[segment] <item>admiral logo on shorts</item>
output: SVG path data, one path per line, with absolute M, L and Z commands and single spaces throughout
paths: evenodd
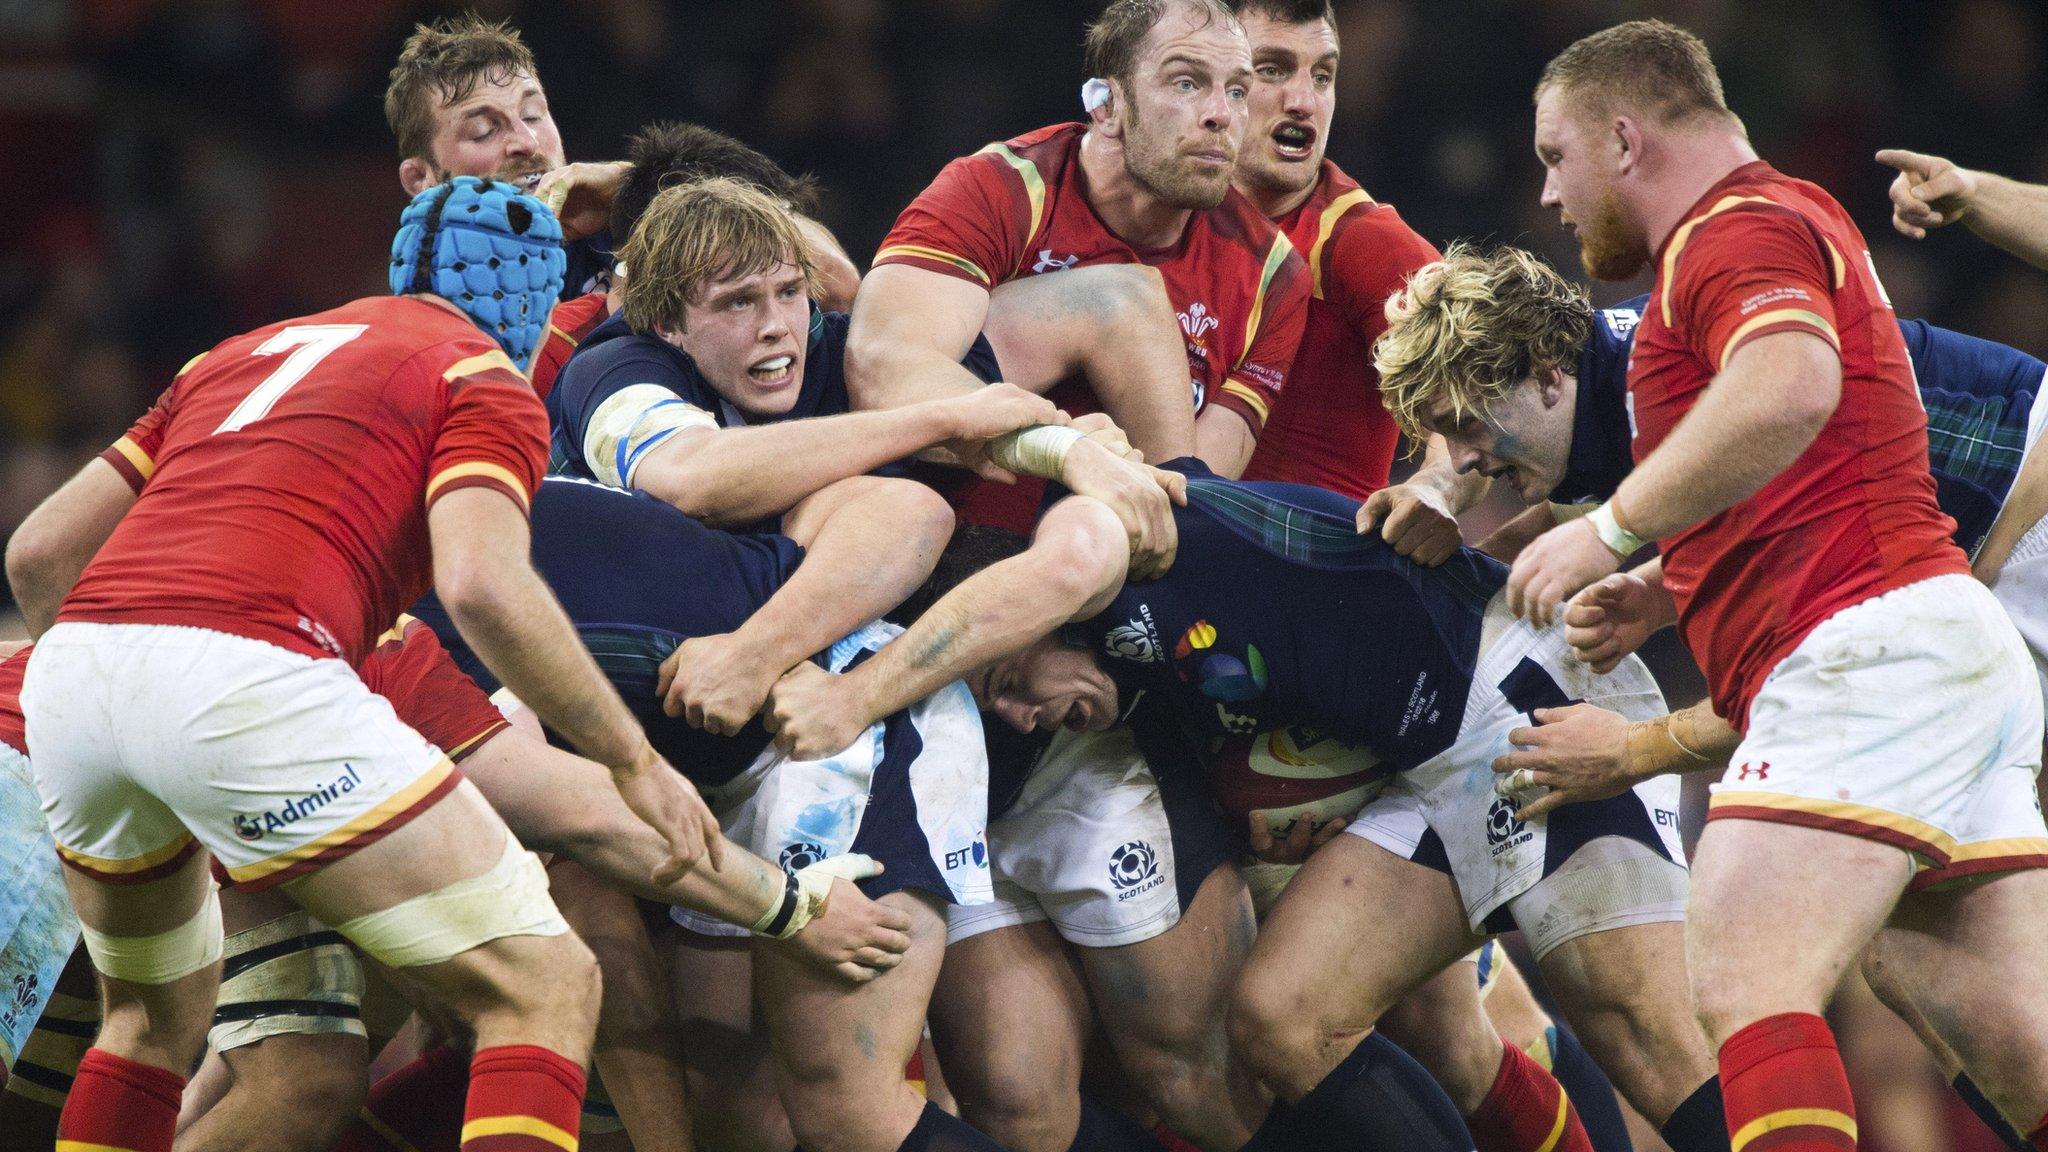
M 1503 853 L 1532 839 L 1534 835 L 1527 827 L 1525 822 L 1516 817 L 1517 804 L 1509 798 L 1498 798 L 1493 801 L 1488 814 L 1487 839 L 1492 855 L 1497 858 Z
M 1113 852 L 1109 867 L 1109 873 L 1119 901 L 1127 900 L 1158 887 L 1166 881 L 1159 873 L 1156 854 L 1147 842 L 1139 840 L 1122 844 Z
M 783 848 L 778 858 L 778 864 L 784 871 L 794 873 L 818 863 L 824 859 L 826 854 L 822 846 L 811 841 L 796 841 Z
M 345 764 L 342 776 L 304 796 L 287 802 L 281 810 L 265 811 L 252 815 L 238 813 L 233 817 L 234 833 L 244 841 L 258 841 L 268 834 L 281 830 L 318 811 L 341 796 L 353 792 L 362 782 L 360 771 L 353 765 Z

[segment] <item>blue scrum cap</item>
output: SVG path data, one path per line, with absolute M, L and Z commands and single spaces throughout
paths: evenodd
M 435 293 L 461 308 L 480 328 L 492 335 L 523 371 L 544 337 L 549 315 L 561 291 L 566 263 L 559 222 L 542 201 L 502 182 L 461 175 L 420 192 L 405 209 L 392 248 L 389 285 L 394 294 Z

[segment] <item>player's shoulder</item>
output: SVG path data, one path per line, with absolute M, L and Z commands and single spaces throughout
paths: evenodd
M 1375 306 L 1411 272 L 1442 257 L 1436 247 L 1412 228 L 1393 205 L 1378 199 L 1326 160 L 1326 172 L 1310 205 L 1320 204 L 1311 239 L 1304 245 L 1298 228 L 1296 240 L 1315 277 L 1317 296 L 1325 296 L 1325 289 L 1338 293 L 1343 281 L 1358 279 Z
M 686 387 L 696 376 L 688 357 L 656 335 L 634 332 L 621 312 L 597 323 L 561 370 L 555 391 L 570 395 L 589 390 L 622 375 L 633 375 L 632 383 L 654 383 L 677 388 Z
M 1743 243 L 1763 232 L 1784 231 L 1817 237 L 1830 221 L 1811 193 L 1819 191 L 1809 184 L 1786 177 L 1759 161 L 1743 167 L 1711 189 L 1681 220 L 1666 243 L 1662 257 L 1666 273 L 1682 270 L 1686 265 L 1684 256 L 1710 253 L 1740 260 Z
M 1050 125 L 1004 140 L 990 143 L 978 151 L 976 155 L 996 157 L 1012 163 L 1021 162 L 1048 171 L 1062 168 L 1078 153 L 1087 125 L 1077 122 L 1063 122 Z

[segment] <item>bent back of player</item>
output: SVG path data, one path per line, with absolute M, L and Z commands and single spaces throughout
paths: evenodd
M 622 793 L 668 837 L 678 873 L 701 853 L 710 818 L 689 787 L 665 767 L 590 662 L 526 561 L 526 508 L 546 460 L 546 419 L 523 374 L 561 280 L 560 228 L 540 201 L 467 176 L 424 191 L 407 210 L 393 250 L 393 298 L 367 300 L 229 340 L 190 365 L 107 459 L 134 491 L 99 481 L 95 523 L 121 522 L 66 599 L 31 661 L 22 695 L 38 783 L 106 1001 L 105 1023 L 64 1108 L 59 1142 L 169 1152 L 182 1086 L 213 1012 L 224 939 L 208 854 L 246 887 L 277 886 L 368 954 L 408 973 L 453 1007 L 477 1033 L 464 1143 L 537 1152 L 573 1146 L 598 992 L 593 960 L 548 899 L 545 874 L 441 751 L 404 725 L 351 667 L 431 577 L 483 657 L 538 713 L 612 770 Z

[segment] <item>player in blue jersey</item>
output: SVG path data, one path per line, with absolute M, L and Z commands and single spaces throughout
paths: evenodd
M 859 881 L 864 893 L 910 918 L 909 946 L 901 962 L 865 984 L 851 987 L 768 948 L 752 956 L 753 988 L 767 1025 L 782 1102 L 798 1141 L 809 1146 L 891 1147 L 916 1134 L 942 1148 L 995 1149 L 993 1142 L 925 1103 L 902 1079 L 902 1068 L 917 1045 L 944 944 L 945 906 L 985 902 L 990 894 L 986 847 L 987 768 L 978 713 L 963 685 L 947 684 L 883 720 L 834 755 L 806 762 L 780 755 L 756 723 L 731 736 L 716 736 L 661 712 L 663 664 L 691 637 L 730 632 L 762 608 L 808 561 L 786 536 L 732 534 L 705 527 L 653 497 L 567 477 L 544 481 L 533 505 L 533 558 L 599 665 L 673 764 L 698 784 L 733 841 L 796 872 L 820 860 L 852 853 L 879 861 L 885 871 Z M 857 666 L 886 645 L 897 629 L 879 624 L 862 627 L 815 657 L 822 674 Z M 425 603 L 418 612 L 486 691 L 497 687 L 435 605 Z M 748 929 L 680 914 L 693 930 L 745 937 Z
M 1532 508 L 1489 538 L 1483 547 L 1507 560 L 1542 532 L 1611 496 L 1633 465 L 1626 367 L 1643 298 L 1597 311 L 1580 291 L 1536 257 L 1516 249 L 1453 248 L 1444 261 L 1423 268 L 1389 304 L 1390 328 L 1376 351 L 1388 405 L 1407 429 L 1442 431 L 1459 466 L 1509 480 Z M 1900 322 L 1927 417 L 1930 461 L 1941 509 L 1955 521 L 1955 539 L 2019 627 L 2048 688 L 2048 468 L 2032 450 L 2048 407 L 2036 404 L 2048 364 L 2008 347 L 1912 320 Z M 1621 716 L 1581 706 L 1538 715 L 1541 726 L 1513 734 L 1520 750 L 1498 762 L 1505 791 L 1548 790 L 1520 810 L 1526 818 L 1610 793 L 1650 774 L 1718 769 L 1736 743 L 1733 731 L 1704 702 L 1673 718 L 1689 735 L 1684 749 L 1639 737 Z M 1608 578 L 1575 597 L 1563 616 L 1571 645 L 1596 669 L 1613 665 L 1673 618 L 1656 559 Z M 1877 965 L 1865 964 L 1874 989 L 1915 1027 L 1950 1076 L 1957 1076 L 1961 1063 Z M 1996 1128 L 2004 1123 L 1987 1104 L 1976 1110 Z M 1950 876 L 1969 874 L 1967 861 Z
M 1587 698 L 1644 721 L 1664 715 L 1661 697 L 1639 662 L 1600 676 L 1567 658 L 1562 630 L 1513 621 L 1501 599 L 1505 568 L 1468 550 L 1436 568 L 1420 568 L 1354 527 L 1355 502 L 1315 488 L 1218 480 L 1190 461 L 1173 465 L 1191 472 L 1176 566 L 1157 580 L 1125 582 L 1127 552 L 1108 514 L 1092 500 L 1069 497 L 1046 512 L 1031 548 L 968 576 L 928 608 L 900 642 L 849 675 L 829 680 L 796 669 L 771 695 L 768 721 L 780 744 L 800 755 L 841 746 L 875 714 L 939 678 L 965 674 L 981 702 L 1018 728 L 1103 729 L 1127 722 L 1146 739 L 1179 745 L 1179 755 L 1152 764 L 1198 764 L 1213 737 L 1302 722 L 1373 750 L 1402 771 L 1349 829 L 1313 856 L 1268 921 L 1234 997 L 1233 1030 L 1239 1054 L 1290 1107 L 1273 1123 L 1318 1146 L 1440 1146 L 1463 1133 L 1455 1110 L 1434 1086 L 1404 1079 L 1399 1058 L 1371 1027 L 1408 990 L 1469 954 L 1485 934 L 1520 925 L 1580 1034 L 1640 1110 L 1660 1122 L 1682 1108 L 1714 1072 L 1704 1039 L 1686 1007 L 1682 931 L 1685 878 L 1675 832 L 1676 781 L 1667 778 L 1548 819 L 1521 821 L 1493 792 L 1491 763 L 1530 711 Z M 1448 1113 L 1448 1124 L 1395 1132 L 1384 1125 Z M 1404 1106 L 1370 1096 L 1399 1084 Z
M 866 474 L 919 452 L 946 447 L 956 459 L 1007 433 L 1065 420 L 1047 400 L 1007 383 L 905 409 L 849 414 L 841 369 L 846 317 L 816 310 L 807 292 L 814 273 L 808 245 L 794 216 L 765 193 L 735 180 L 712 180 L 663 190 L 651 200 L 622 251 L 625 308 L 590 335 L 565 365 L 549 398 L 555 471 L 648 493 L 715 527 L 782 531 L 808 550 L 805 573 L 740 632 L 693 641 L 671 684 L 671 708 L 715 732 L 731 732 L 756 711 L 775 677 L 854 627 L 889 610 L 925 578 L 953 521 L 936 493 L 909 480 Z M 1147 540 L 1170 529 L 1165 496 L 1144 470 L 1123 460 L 1120 438 L 1072 453 L 1062 480 L 1145 511 Z

